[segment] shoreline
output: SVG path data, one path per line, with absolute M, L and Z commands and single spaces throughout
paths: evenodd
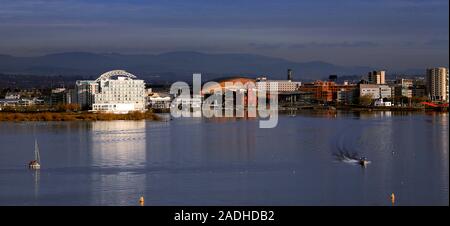
M 380 111 L 405 112 L 448 112 L 448 108 L 444 107 L 445 108 L 434 108 L 412 107 L 376 107 L 354 106 L 324 106 L 313 105 L 309 106 L 286 107 L 279 107 L 279 111 L 284 111 L 295 110 L 299 111 L 303 110 L 322 111 L 335 111 L 339 110 L 343 111 L 366 112 Z
M 141 112 L 132 112 L 125 114 L 102 113 L 86 112 L 88 111 L 78 112 L 56 112 L 46 111 L 44 112 L 0 112 L 0 122 L 48 121 L 103 121 L 126 120 L 134 121 L 139 120 L 161 121 L 163 119 L 156 113 L 171 113 L 166 111 L 156 112 L 151 111 Z M 390 111 L 391 112 L 412 112 L 421 113 L 432 112 L 443 113 L 448 112 L 448 108 L 442 109 L 417 108 L 403 107 L 364 107 L 360 106 L 356 107 L 344 106 L 319 106 L 316 105 L 312 106 L 282 107 L 278 109 L 279 113 L 288 113 L 292 111 L 299 112 L 310 112 L 334 114 L 338 111 L 367 113 L 374 112 Z
M 161 117 L 155 114 L 156 113 L 148 112 L 132 112 L 125 114 L 100 113 L 86 112 L 0 112 L 0 122 L 5 121 L 21 122 L 22 121 L 102 121 L 125 120 L 143 120 L 160 121 Z

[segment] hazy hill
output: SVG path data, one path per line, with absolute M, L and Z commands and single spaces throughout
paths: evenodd
M 208 54 L 196 52 L 172 52 L 155 55 L 148 54 L 144 55 L 98 54 L 83 52 L 69 52 L 33 57 L 17 57 L 6 55 L 0 55 L 0 73 L 21 74 L 58 75 L 96 76 L 106 71 L 114 69 L 123 69 L 148 80 L 170 81 L 179 80 L 191 80 L 191 74 L 195 72 L 201 72 L 204 79 L 212 79 L 225 76 L 240 75 L 249 76 L 266 75 L 274 79 L 286 78 L 286 70 L 291 67 L 294 71 L 294 79 L 317 79 L 326 78 L 329 74 L 348 75 L 364 75 L 373 68 L 366 67 L 352 67 L 340 66 L 321 61 L 301 62 L 294 62 L 279 58 L 248 54 Z

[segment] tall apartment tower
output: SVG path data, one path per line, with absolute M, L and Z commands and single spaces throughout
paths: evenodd
M 78 80 L 80 81 L 76 81 L 75 94 L 76 92 L 76 103 L 78 103 L 82 109 L 87 110 L 85 109 L 90 109 L 92 105 L 94 102 L 94 97 L 95 93 L 97 93 L 99 89 L 99 86 L 97 82 L 89 80 Z
M 439 67 L 437 68 L 428 68 L 426 72 L 427 78 L 427 93 L 431 100 L 434 101 L 441 101 L 448 102 L 449 100 L 449 75 L 448 68 L 443 67 Z
M 369 72 L 368 77 L 368 79 L 369 83 L 374 84 L 385 84 L 385 71 L 383 70 L 379 70 L 381 71 L 377 71 Z
M 293 77 L 293 73 L 292 69 L 288 69 L 287 72 L 287 80 L 288 80 L 292 81 Z

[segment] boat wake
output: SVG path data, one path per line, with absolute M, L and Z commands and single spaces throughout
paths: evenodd
M 354 165 L 359 165 L 364 167 L 371 162 L 364 157 L 365 156 L 361 156 L 356 152 L 350 151 L 348 150 L 360 149 L 355 147 L 357 147 L 357 143 L 355 143 L 354 139 L 353 141 L 351 140 L 345 139 L 346 134 L 344 133 L 336 137 L 337 138 L 335 148 L 336 146 L 337 152 L 333 153 L 334 158 L 335 157 L 336 161 Z M 346 147 L 348 146 L 352 147 L 350 148 Z
M 343 162 L 349 164 L 357 165 L 361 165 L 363 160 L 364 161 L 366 162 L 363 164 L 367 164 L 371 162 L 364 159 L 366 158 L 360 157 L 358 153 L 351 153 L 344 151 L 340 151 L 338 152 L 333 154 L 335 157 L 337 161 Z

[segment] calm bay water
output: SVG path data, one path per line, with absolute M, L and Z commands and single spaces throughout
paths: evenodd
M 166 122 L 134 121 L 88 122 L 28 122 L 22 123 L 0 122 L 0 205 L 138 205 L 139 196 L 145 196 L 145 205 L 391 205 L 389 197 L 393 191 L 396 196 L 396 205 L 448 205 L 449 158 L 449 118 L 447 113 L 414 114 L 408 113 L 397 115 L 386 111 L 367 114 L 339 113 L 337 117 L 299 114 L 295 117 L 280 115 L 278 126 L 272 129 L 258 129 L 258 120 L 230 119 L 176 119 Z M 366 168 L 339 161 L 332 155 L 340 151 L 356 153 L 367 157 L 371 162 Z M 33 157 L 35 137 L 39 141 L 43 169 L 37 172 L 28 170 L 26 165 Z

